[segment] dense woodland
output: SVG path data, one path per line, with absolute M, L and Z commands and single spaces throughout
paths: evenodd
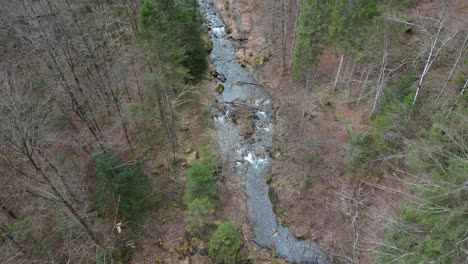
M 0 8 L 0 207 L 0 263 L 140 263 L 132 258 L 144 245 L 149 226 L 177 222 L 170 213 L 182 207 L 183 215 L 182 237 L 175 246 L 160 238 L 147 244 L 177 263 L 188 257 L 205 256 L 205 263 L 264 263 L 253 256 L 240 226 L 217 211 L 222 203 L 222 159 L 217 150 L 211 127 L 210 105 L 200 103 L 205 92 L 211 90 L 208 55 L 210 44 L 196 0 L 19 0 L 3 2 Z M 346 254 L 329 256 L 338 263 L 363 263 L 363 256 L 370 256 L 371 263 L 466 263 L 468 259 L 468 138 L 468 62 L 466 54 L 468 21 L 464 1 L 358 0 L 327 0 L 273 1 L 258 3 L 269 26 L 264 31 L 271 54 L 259 55 L 248 67 L 255 71 L 278 60 L 278 75 L 287 80 L 289 74 L 298 94 L 314 94 L 321 86 L 327 89 L 323 112 L 345 95 L 350 106 L 367 114 L 358 129 L 349 129 L 343 164 L 355 187 L 349 224 L 353 231 L 353 240 Z M 360 234 L 359 212 L 366 207 L 364 193 L 383 189 L 401 196 L 398 215 L 387 221 L 384 232 L 371 250 L 363 249 Z M 324 59 L 331 54 L 336 60 L 332 80 L 318 77 Z M 221 3 L 225 12 L 238 8 L 237 1 L 226 0 Z M 402 183 L 398 189 L 381 183 L 390 176 Z M 273 248 L 262 260 L 280 264 Z M 305 110 L 299 117 L 301 134 L 305 133 Z M 194 138 L 207 138 L 204 144 L 187 145 Z M 197 126 L 207 129 L 194 135 L 186 132 Z M 180 157 L 197 153 L 190 162 Z M 150 263 L 167 263 L 158 256 Z M 185 112 L 192 114 L 189 123 L 184 120 Z M 430 8 L 422 8 L 428 1 Z

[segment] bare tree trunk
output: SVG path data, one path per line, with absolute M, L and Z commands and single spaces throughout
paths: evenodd
M 0 208 L 10 217 L 15 220 L 18 220 L 18 218 L 16 214 L 7 206 L 0 200 Z
M 136 73 L 135 67 L 135 63 L 133 59 L 131 61 L 131 66 L 134 78 L 135 78 L 135 80 L 137 88 L 138 94 L 140 101 L 141 102 L 143 102 L 143 94 L 139 83 L 137 74 Z
M 8 239 L 22 254 L 27 255 L 27 253 L 25 249 L 14 239 L 4 227 L 0 222 L 0 231 L 5 234 L 5 235 Z
M 369 119 L 373 116 L 376 110 L 377 106 L 380 96 L 383 92 L 386 77 L 385 76 L 386 67 L 387 63 L 388 51 L 388 45 L 386 37 L 385 36 L 384 43 L 384 49 L 382 58 L 382 62 L 378 81 L 378 84 L 376 88 L 376 93 L 374 101 L 371 112 L 370 111 Z
M 413 101 L 412 106 L 413 104 L 413 110 L 420 92 L 423 86 L 425 77 L 426 77 L 433 63 L 437 58 L 440 52 L 444 47 L 458 32 L 458 31 L 448 37 L 438 48 L 436 47 L 439 41 L 440 34 L 442 31 L 445 25 L 447 14 L 447 10 L 449 5 L 449 1 L 447 0 L 445 2 L 444 8 L 439 19 L 438 24 L 437 32 L 434 36 L 430 36 L 431 41 L 430 50 L 423 70 L 420 76 L 417 86 L 415 95 Z
M 80 224 L 94 243 L 100 247 L 103 247 L 103 244 L 99 240 L 92 230 L 88 223 L 84 220 L 75 208 L 67 200 L 56 187 L 51 180 L 45 173 L 37 164 L 36 162 L 30 154 L 26 154 L 26 156 L 34 168 L 51 189 L 55 197 L 57 197 L 58 201 L 64 205 L 72 215 Z
M 173 106 L 169 99 L 170 95 L 167 91 L 169 89 L 172 93 L 173 89 L 170 80 L 167 74 L 160 63 L 157 63 L 158 67 L 158 74 L 156 88 L 155 86 L 157 96 L 158 106 L 159 111 L 162 123 L 165 129 L 167 138 L 170 144 L 172 155 L 172 163 L 174 163 L 176 158 L 175 155 L 177 143 L 178 142 L 175 124 L 175 118 Z M 158 60 L 161 62 L 160 54 L 158 54 Z M 161 78 L 165 79 L 167 83 L 162 82 Z M 164 87 L 168 85 L 170 87 Z
M 460 90 L 460 95 L 463 95 L 465 93 L 468 83 L 468 78 L 466 81 L 465 79 L 465 82 L 464 87 L 463 85 L 461 92 Z
M 309 101 L 309 95 L 313 87 L 313 83 L 315 83 L 319 75 L 319 71 L 317 70 L 313 70 L 315 71 L 307 71 L 304 82 L 304 85 L 302 101 L 302 109 L 300 125 L 300 135 L 301 141 L 303 140 L 304 124 L 304 119 L 306 115 L 307 105 Z M 311 77 L 311 73 L 314 72 L 314 74 L 312 78 Z
M 345 68 L 342 79 L 342 82 L 345 82 L 346 85 L 348 72 L 350 61 L 351 63 L 351 55 L 347 60 Z
M 343 53 L 340 58 L 340 61 L 338 69 L 334 83 L 332 90 L 333 93 L 335 93 L 338 82 L 339 77 L 340 75 L 343 62 L 344 58 L 344 57 Z
M 360 77 L 358 83 L 357 91 L 360 91 L 361 84 L 363 83 L 363 79 L 367 69 L 367 66 L 365 67 L 361 70 Z M 348 96 L 351 96 L 352 94 L 352 89 L 350 88 Z
M 354 60 L 354 58 L 351 63 L 352 63 L 352 67 L 348 78 L 347 81 L 347 83 L 351 91 L 351 84 L 350 84 L 352 80 L 352 76 L 353 77 L 356 64 Z
M 467 80 L 466 78 L 465 83 L 460 92 L 459 95 L 460 96 L 464 94 L 468 85 L 468 78 Z M 457 98 L 453 105 L 450 108 L 450 110 L 447 115 L 446 117 L 447 119 L 450 113 L 457 104 L 458 104 L 459 98 Z
M 360 102 L 363 98 L 363 94 L 365 90 L 366 84 L 367 86 L 368 79 L 370 75 L 370 74 L 372 71 L 372 65 L 368 67 L 366 77 L 364 82 L 362 86 L 362 88 L 360 88 L 361 92 L 360 93 L 357 101 L 356 106 L 359 106 Z
M 359 184 L 355 194 L 353 208 L 354 206 L 354 213 L 352 214 L 351 221 L 352 226 L 353 230 L 353 247 L 352 256 L 354 263 L 360 263 L 360 251 L 359 253 L 360 247 L 359 243 L 360 237 L 360 229 L 358 221 L 359 221 L 359 212 L 361 200 L 361 185 Z
M 438 100 L 443 93 L 444 93 L 449 81 L 450 81 L 452 76 L 462 57 L 465 51 L 465 47 L 468 39 L 468 32 L 467 34 L 466 32 L 464 41 L 460 49 L 460 51 L 457 58 L 456 59 L 453 66 L 448 75 L 443 87 L 437 97 Z
M 129 102 L 133 102 L 134 100 L 131 92 L 129 88 L 128 81 L 126 76 L 123 76 L 123 83 L 126 95 L 127 95 L 127 100 L 125 101 Z
M 300 6 L 300 0 L 297 0 L 296 3 L 296 7 L 295 22 L 293 32 L 291 48 L 289 61 L 288 65 L 288 69 L 291 69 L 293 61 L 293 55 L 295 46 L 296 38 L 296 31 L 298 22 L 298 18 Z
M 303 131 L 305 114 L 307 98 L 308 94 L 309 80 L 310 75 L 310 71 L 307 71 L 304 82 L 304 85 L 302 101 L 302 110 L 300 122 L 300 135 L 299 135 L 302 142 L 303 136 Z
M 286 69 L 286 41 L 287 27 L 287 23 L 286 19 L 287 15 L 286 9 L 287 5 L 286 4 L 286 0 L 282 0 L 282 4 L 281 8 L 283 12 L 282 11 L 281 20 L 282 25 L 281 34 L 281 48 L 282 54 L 281 52 L 282 63 L 282 67 L 283 73 Z

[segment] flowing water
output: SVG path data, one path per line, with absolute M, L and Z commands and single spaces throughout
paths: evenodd
M 270 172 L 272 160 L 267 152 L 272 145 L 272 137 L 274 130 L 272 119 L 273 103 L 267 90 L 258 84 L 256 78 L 246 69 L 241 66 L 235 55 L 235 43 L 226 36 L 225 25 L 218 12 L 214 6 L 212 0 L 200 0 L 200 4 L 205 16 L 206 22 L 213 44 L 213 48 L 210 57 L 218 75 L 218 82 L 223 83 L 225 88 L 217 100 L 221 103 L 214 110 L 214 116 L 219 145 L 236 172 L 245 184 L 246 190 L 248 215 L 254 236 L 253 243 L 259 246 L 267 248 L 275 248 L 278 255 L 292 262 L 305 263 L 330 263 L 317 244 L 309 240 L 299 240 L 292 234 L 288 228 L 279 225 L 269 195 L 268 176 Z M 253 132 L 247 136 L 239 134 L 239 125 L 234 114 L 240 107 L 253 113 L 250 116 L 254 126 Z

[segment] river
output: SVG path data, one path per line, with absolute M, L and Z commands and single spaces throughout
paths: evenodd
M 213 48 L 210 55 L 211 61 L 218 74 L 218 83 L 224 84 L 224 90 L 218 97 L 219 102 L 213 110 L 218 141 L 221 149 L 236 173 L 245 184 L 247 201 L 248 217 L 254 234 L 253 243 L 258 246 L 270 249 L 274 247 L 277 255 L 295 263 L 317 263 L 321 264 L 330 263 L 324 253 L 315 242 L 308 240 L 298 240 L 287 227 L 279 226 L 269 195 L 268 176 L 271 170 L 271 163 L 273 162 L 268 153 L 269 148 L 271 148 L 274 130 L 273 121 L 273 101 L 268 91 L 258 83 L 253 74 L 240 65 L 235 55 L 236 43 L 227 37 L 225 25 L 218 11 L 214 6 L 213 0 L 199 0 L 200 5 L 213 43 Z M 241 135 L 239 125 L 236 116 L 240 108 L 249 112 L 249 116 L 253 129 L 248 135 Z

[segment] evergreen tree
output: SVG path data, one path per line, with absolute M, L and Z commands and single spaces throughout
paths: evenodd
M 209 221 L 214 212 L 218 198 L 218 190 L 215 179 L 215 175 L 217 166 L 217 158 L 211 149 L 203 145 L 198 152 L 198 158 L 193 162 L 191 167 L 187 173 L 187 180 L 185 193 L 183 198 L 184 202 L 187 206 L 187 213 L 188 219 L 192 227 L 197 231 L 201 231 L 202 227 Z
M 297 33 L 297 41 L 294 48 L 294 59 L 295 63 L 294 72 L 294 79 L 301 80 L 305 78 L 311 67 L 318 63 L 324 47 L 331 46 L 338 48 L 344 53 L 348 55 L 366 51 L 367 42 L 372 34 L 376 34 L 375 20 L 379 17 L 383 4 L 379 5 L 377 0 L 346 0 L 340 1 L 318 0 L 308 0 L 302 2 L 298 20 Z
M 187 204 L 196 199 L 201 199 L 206 198 L 209 202 L 214 204 L 217 200 L 218 196 L 218 192 L 217 187 L 214 176 L 214 172 L 212 168 L 208 165 L 203 163 L 199 160 L 195 160 L 192 165 L 188 172 L 187 184 L 185 193 L 184 198 L 185 203 Z
M 140 29 L 139 38 L 146 52 L 147 58 L 152 65 L 156 68 L 161 67 L 162 69 L 159 73 L 173 82 L 177 80 L 182 80 L 188 77 L 188 71 L 181 64 L 185 61 L 187 56 L 185 49 L 180 39 L 177 38 L 177 26 L 172 19 L 171 14 L 167 13 L 164 9 L 157 5 L 156 0 L 144 0 L 141 4 L 139 19 Z
M 209 242 L 208 247 L 208 251 L 211 257 L 216 261 L 221 263 L 232 264 L 236 262 L 238 255 L 242 242 L 236 225 L 230 222 L 223 222 L 217 229 L 213 234 Z
M 295 65 L 293 74 L 295 79 L 300 80 L 305 79 L 307 72 L 310 71 L 310 67 L 317 64 L 323 49 L 327 43 L 327 28 L 329 21 L 328 22 L 329 17 L 330 5 L 327 1 L 319 0 L 302 1 L 297 29 L 297 41 L 294 48 L 294 57 Z
M 151 54 L 151 49 L 158 48 L 160 51 L 152 51 L 158 53 L 158 60 L 165 64 L 181 66 L 188 71 L 183 75 L 181 70 L 177 70 L 174 74 L 179 75 L 178 77 L 182 79 L 195 78 L 195 80 L 199 80 L 208 67 L 207 55 L 201 35 L 200 24 L 196 21 L 194 12 L 198 12 L 189 3 L 183 2 L 177 3 L 173 0 L 162 1 L 150 0 L 144 0 L 141 5 L 139 20 L 141 28 L 140 36 L 147 42 L 146 48 Z M 166 71 L 171 74 L 173 69 Z
M 209 221 L 213 214 L 215 209 L 215 204 L 207 198 L 198 198 L 188 203 L 187 208 L 187 216 L 190 223 L 193 228 L 198 231 Z
M 367 39 L 368 27 L 372 25 L 373 18 L 381 13 L 380 12 L 377 0 L 348 0 L 344 1 L 338 1 L 333 5 L 331 13 L 331 21 L 329 29 L 329 37 L 332 42 L 337 47 L 344 53 L 354 53 L 364 46 L 363 44 Z
M 112 210 L 112 214 L 117 207 L 118 214 L 123 221 L 128 221 L 132 223 L 141 223 L 148 212 L 149 206 L 149 200 L 152 187 L 152 183 L 144 173 L 142 167 L 138 165 L 126 165 L 115 153 L 109 152 L 98 154 L 95 158 L 95 166 L 96 172 L 94 176 L 96 180 L 96 189 L 93 195 L 93 200 L 99 212 L 104 213 L 108 210 Z

